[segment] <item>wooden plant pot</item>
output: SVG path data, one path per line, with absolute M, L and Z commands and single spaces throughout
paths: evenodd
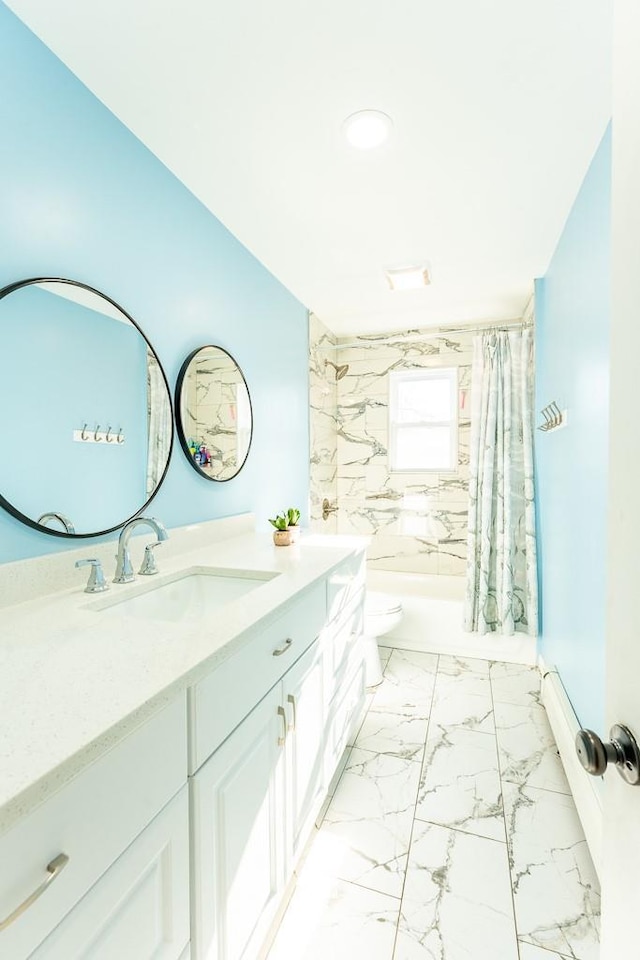
M 292 529 L 288 528 L 284 530 L 274 530 L 273 535 L 274 544 L 277 546 L 287 546 L 292 543 L 291 530 Z

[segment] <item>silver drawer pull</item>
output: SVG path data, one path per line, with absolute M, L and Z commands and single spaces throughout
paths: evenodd
M 279 747 L 285 745 L 287 730 L 287 722 L 285 710 L 281 705 L 277 709 L 277 714 L 282 720 L 283 735 L 279 737 L 277 742 Z
M 288 726 L 288 730 L 295 731 L 296 727 L 296 700 L 294 695 L 289 694 L 287 698 L 288 703 L 290 703 L 292 707 L 292 722 Z
M 293 639 L 289 638 L 285 642 L 283 646 L 274 650 L 272 654 L 274 656 L 280 656 L 290 650 L 293 643 Z
M 0 931 L 4 930 L 24 913 L 45 891 L 61 872 L 69 861 L 69 857 L 66 854 L 62 853 L 57 856 L 47 865 L 46 869 L 49 875 L 34 892 L 29 895 L 16 909 L 3 920 L 0 920 Z

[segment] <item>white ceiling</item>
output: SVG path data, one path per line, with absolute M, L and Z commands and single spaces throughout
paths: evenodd
M 299 299 L 339 334 L 520 317 L 535 276 L 544 273 L 569 210 L 610 115 L 611 0 L 274 0 L 90 0 L 6 0 L 7 4 Z M 394 119 L 394 134 L 387 146 L 366 154 L 348 146 L 340 133 L 343 118 L 364 107 L 382 109 Z M 392 293 L 386 287 L 381 268 L 426 259 L 432 266 L 432 285 L 424 290 Z

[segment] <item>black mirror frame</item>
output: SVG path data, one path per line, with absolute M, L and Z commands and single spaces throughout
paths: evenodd
M 169 466 L 173 450 L 174 432 L 173 414 L 170 418 L 171 434 L 169 445 L 169 453 L 165 467 L 153 494 L 130 516 L 113 526 L 89 533 L 69 533 L 42 525 L 22 513 L 0 494 L 0 506 L 16 519 L 28 526 L 47 535 L 72 540 L 103 536 L 118 530 L 144 510 L 151 502 L 164 482 Z M 128 319 L 144 340 L 155 357 L 166 387 L 168 403 L 171 408 L 171 390 L 163 367 L 153 346 L 136 321 L 113 299 L 98 289 L 79 281 L 56 277 L 37 277 L 15 282 L 0 289 L 0 301 L 10 294 L 21 288 L 38 283 L 63 283 L 78 287 L 96 295 L 107 301 Z
M 187 356 L 181 367 L 177 378 L 174 399 L 174 410 L 178 437 L 183 451 L 189 463 L 199 476 L 209 481 L 217 483 L 224 483 L 236 478 L 246 464 L 251 448 L 253 437 L 253 409 L 250 392 L 242 369 L 233 355 L 223 348 L 216 344 L 204 344 L 193 351 Z M 181 399 L 182 387 L 191 361 L 202 351 L 210 348 L 219 350 L 232 360 L 238 371 L 246 388 L 251 416 L 251 426 L 249 440 L 245 457 L 234 474 L 223 479 L 207 475 L 195 462 L 188 445 L 182 420 Z

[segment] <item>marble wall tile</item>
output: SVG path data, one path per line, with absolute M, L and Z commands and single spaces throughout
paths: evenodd
M 465 540 L 457 543 L 453 541 L 440 542 L 438 554 L 438 574 L 443 575 L 465 576 L 467 565 L 467 545 Z
M 444 504 L 451 502 L 457 506 L 464 507 L 468 505 L 468 479 L 459 475 L 442 474 L 438 476 L 438 481 L 436 493 L 437 499 L 439 503 Z
M 469 418 L 472 347 L 473 335 L 462 330 L 434 337 L 432 331 L 413 330 L 392 334 L 352 337 L 336 341 L 338 363 L 349 363 L 349 373 L 337 384 L 338 457 L 337 478 L 341 512 L 337 528 L 342 532 L 368 532 L 373 538 L 369 555 L 372 568 L 408 572 L 459 575 L 465 575 L 468 497 Z M 388 462 L 388 374 L 393 370 L 440 367 L 457 366 L 459 379 L 459 465 L 455 474 L 390 474 Z M 384 502 L 384 511 L 379 514 L 371 512 L 372 503 L 355 502 L 362 494 L 364 478 L 365 499 L 376 500 L 378 509 Z M 390 521 L 387 510 L 396 507 L 396 523 Z M 356 485 L 343 483 L 355 477 L 359 480 Z M 398 538 L 393 542 L 388 539 L 390 535 Z
M 506 844 L 416 820 L 411 846 L 406 879 L 402 900 L 394 960 L 519 960 L 514 924 Z
M 326 365 L 325 361 L 336 363 L 337 357 L 336 338 L 313 313 L 309 315 L 309 403 L 310 455 L 309 521 L 311 529 L 318 532 L 337 533 L 337 517 L 332 513 L 326 522 L 322 517 L 322 502 L 326 498 L 334 505 L 337 499 L 337 385 L 334 368 Z
M 506 783 L 503 789 L 518 936 L 525 942 L 579 960 L 598 960 L 599 946 L 600 893 L 596 874 L 572 798 L 558 793 Z
M 379 569 L 400 572 L 434 574 L 438 574 L 438 545 L 436 541 L 431 542 L 406 536 L 394 536 L 377 534 L 372 540 L 367 552 L 368 564 L 371 569 Z

